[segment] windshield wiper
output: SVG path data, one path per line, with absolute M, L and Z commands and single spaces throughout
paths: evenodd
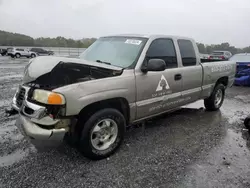
M 101 63 L 108 64 L 106 65 L 111 65 L 111 63 L 102 61 L 100 60 L 96 60 L 96 62 Z

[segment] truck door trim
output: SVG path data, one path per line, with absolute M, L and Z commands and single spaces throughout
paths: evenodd
M 174 98 L 181 97 L 181 92 L 177 92 L 177 93 L 170 94 L 158 97 L 148 99 L 140 101 L 136 103 L 138 107 L 139 107 L 155 103 L 160 102 L 165 102 L 169 100 L 170 99 Z

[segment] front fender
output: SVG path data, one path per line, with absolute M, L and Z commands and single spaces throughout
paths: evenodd
M 76 100 L 70 101 L 67 100 L 67 104 L 66 113 L 67 116 L 79 114 L 82 109 L 87 106 L 93 103 L 100 101 L 111 99 L 119 97 L 124 98 L 128 101 L 130 101 L 131 100 L 127 97 L 128 91 L 129 93 L 128 89 L 114 89 L 116 90 L 99 91 L 101 92 L 94 93 L 81 97 Z

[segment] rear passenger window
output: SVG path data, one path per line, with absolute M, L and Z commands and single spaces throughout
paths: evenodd
M 15 49 L 18 51 L 24 51 L 24 49 Z
M 178 67 L 177 62 L 176 53 L 174 45 L 172 40 L 170 39 L 157 39 L 153 41 L 150 46 L 147 53 L 147 59 L 153 59 L 155 58 L 164 60 L 166 64 L 167 68 L 174 68 Z
M 196 56 L 194 48 L 192 42 L 188 40 L 178 40 L 178 43 L 181 55 L 182 61 L 183 66 L 192 66 L 196 65 Z

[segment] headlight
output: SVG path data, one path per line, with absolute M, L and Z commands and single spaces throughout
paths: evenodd
M 43 90 L 38 89 L 34 90 L 32 99 L 38 102 L 46 104 L 55 105 L 64 105 L 65 103 L 65 99 L 63 95 L 56 93 L 44 90 Z

